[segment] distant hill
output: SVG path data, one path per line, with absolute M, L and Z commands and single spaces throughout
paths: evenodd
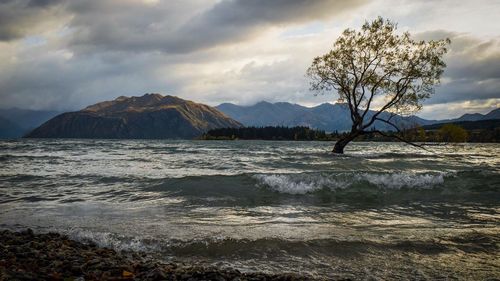
M 439 120 L 435 120 L 436 123 L 448 123 L 466 121 L 470 121 L 489 120 L 500 119 L 500 108 L 497 108 L 486 114 L 475 113 L 471 114 L 469 113 L 465 114 L 458 118 L 453 119 Z
M 348 107 L 343 104 L 335 104 L 325 103 L 311 108 L 284 102 L 274 103 L 264 102 L 260 102 L 252 106 L 240 106 L 228 103 L 220 104 L 217 108 L 229 116 L 247 126 L 286 126 L 290 127 L 301 126 L 305 126 L 330 132 L 337 131 L 349 131 L 352 125 Z M 406 128 L 424 124 L 432 124 L 434 121 L 427 120 L 414 116 L 407 117 L 395 116 L 390 120 L 401 127 Z M 395 130 L 392 126 L 383 122 L 377 121 L 372 128 L 387 131 Z M 389 119 L 389 114 L 384 113 L 379 116 L 385 119 Z M 368 119 L 376 112 L 370 111 L 367 115 Z
M 163 96 L 159 94 L 147 94 L 140 97 L 127 97 L 121 96 L 114 100 L 101 102 L 76 112 L 63 113 L 53 118 L 31 132 L 26 136 L 32 138 L 127 138 L 136 139 L 140 138 L 149 139 L 190 139 L 198 136 L 211 129 L 226 127 L 239 127 L 241 124 L 225 115 L 215 108 L 183 99 L 173 96 Z
M 0 109 L 0 123 L 4 125 L 0 125 L 0 138 L 19 138 L 33 129 L 39 126 L 56 115 L 60 114 L 60 112 L 54 111 L 34 110 L 14 108 L 8 109 Z M 6 125 L 7 126 L 9 126 L 11 129 L 7 129 Z M 12 129 L 13 125 L 17 129 Z M 11 123 L 10 126 L 5 124 Z
M 485 116 L 479 113 L 473 113 L 471 114 L 465 114 L 460 117 L 455 119 L 452 119 L 448 122 L 452 122 L 469 121 L 478 121 L 480 120 Z
M 17 138 L 21 136 L 25 131 L 25 129 L 10 120 L 0 116 L 0 138 Z
M 290 127 L 301 126 L 305 126 L 330 132 L 337 131 L 341 132 L 350 130 L 352 124 L 348 107 L 343 104 L 336 104 L 324 103 L 315 107 L 305 107 L 297 104 L 293 104 L 285 102 L 271 103 L 263 101 L 251 106 L 240 106 L 229 103 L 220 104 L 217 108 L 229 116 L 247 126 L 286 126 Z M 418 125 L 423 126 L 438 123 L 465 121 L 473 121 L 491 119 L 500 119 L 500 109 L 496 109 L 485 115 L 481 114 L 466 114 L 456 119 L 440 120 L 429 120 L 414 116 L 405 117 L 401 116 L 394 116 L 390 121 L 396 124 L 401 128 L 410 128 Z M 394 131 L 393 127 L 383 122 L 377 121 L 372 128 L 374 128 L 385 131 Z M 387 120 L 390 115 L 386 113 L 381 113 L 380 118 Z M 375 112 L 369 111 L 366 118 L 370 118 Z
M 482 117 L 481 120 L 487 120 L 500 119 L 500 108 L 496 108 L 498 109 L 493 110 Z
M 422 128 L 426 130 L 435 130 L 440 129 L 443 125 L 450 124 L 458 125 L 459 126 L 466 130 L 494 130 L 498 128 L 500 128 L 500 119 L 484 119 L 486 120 L 468 121 L 464 121 L 446 122 L 423 126 Z

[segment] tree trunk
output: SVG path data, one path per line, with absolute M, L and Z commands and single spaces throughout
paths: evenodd
M 336 142 L 332 151 L 334 153 L 343 154 L 344 152 L 344 148 L 347 144 L 353 140 L 358 136 L 361 135 L 361 132 L 357 131 L 351 131 L 349 134 L 344 137 L 341 138 Z

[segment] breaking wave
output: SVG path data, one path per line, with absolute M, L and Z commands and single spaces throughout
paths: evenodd
M 265 174 L 255 175 L 254 178 L 258 181 L 257 185 L 261 187 L 267 187 L 273 190 L 281 193 L 296 194 L 304 194 L 326 189 L 333 191 L 340 190 L 355 186 L 366 184 L 382 189 L 400 189 L 405 188 L 428 189 L 444 184 L 445 176 L 452 176 L 451 174 L 441 173 L 419 173 L 399 172 L 397 173 L 355 173 L 357 174 L 342 173 L 334 175 L 316 174 Z
M 71 229 L 69 230 L 60 230 L 56 231 L 66 235 L 72 239 L 82 242 L 87 243 L 92 243 L 97 245 L 100 247 L 105 247 L 114 249 L 120 251 L 130 251 L 147 252 L 151 252 L 155 251 L 159 249 L 158 242 L 151 239 L 135 237 L 130 237 L 125 235 L 121 235 L 116 233 L 106 232 L 96 232 L 88 230 Z

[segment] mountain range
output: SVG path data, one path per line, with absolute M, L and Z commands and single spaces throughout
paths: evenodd
M 467 121 L 476 121 L 491 120 L 500 119 L 500 108 L 496 108 L 498 109 L 493 110 L 486 114 L 475 113 L 471 114 L 465 114 L 460 117 L 455 119 L 437 120 L 433 120 L 434 123 L 447 123 L 454 122 L 452 123 Z
M 348 107 L 344 104 L 334 104 L 326 103 L 313 107 L 307 107 L 295 104 L 285 102 L 271 103 L 263 101 L 251 106 L 241 106 L 229 103 L 224 103 L 215 107 L 221 111 L 246 126 L 305 126 L 330 132 L 337 131 L 346 131 L 350 130 L 352 124 Z M 440 120 L 429 120 L 414 116 L 405 117 L 397 115 L 392 118 L 391 122 L 397 125 L 401 128 L 406 128 L 447 122 L 464 121 L 471 121 L 491 119 L 500 119 L 500 109 L 497 109 L 485 115 L 479 114 L 466 114 L 461 117 L 456 119 Z M 393 126 L 377 120 L 372 127 L 384 131 L 390 131 L 394 130 Z M 387 120 L 391 115 L 387 113 L 379 114 L 379 118 Z M 370 110 L 365 118 L 370 118 L 376 112 Z
M 334 104 L 326 103 L 313 107 L 307 107 L 295 104 L 285 102 L 271 103 L 263 101 L 251 106 L 241 106 L 229 103 L 224 103 L 215 107 L 232 118 L 246 126 L 305 126 L 330 132 L 337 131 L 346 131 L 350 130 L 352 123 L 350 119 L 349 108 L 344 104 Z M 414 116 L 405 117 L 396 115 L 390 121 L 402 128 L 408 128 L 418 125 L 422 126 L 440 123 L 447 123 L 465 121 L 473 121 L 495 119 L 500 119 L 500 107 L 484 115 L 479 113 L 471 114 L 465 114 L 460 117 L 455 119 L 439 120 L 429 120 Z M 391 131 L 395 129 L 392 126 L 384 122 L 376 121 L 372 127 L 384 131 Z M 387 113 L 382 113 L 379 117 L 386 120 L 391 116 Z M 370 118 L 376 112 L 370 110 L 365 118 Z
M 147 94 L 141 97 L 120 97 L 112 101 L 101 102 L 79 111 L 60 114 L 56 111 L 39 111 L 14 108 L 10 109 L 0 109 L 0 138 L 16 138 L 26 135 L 30 137 L 68 137 L 131 138 L 192 138 L 209 129 L 220 127 L 245 126 L 307 126 L 312 128 L 324 130 L 328 132 L 350 130 L 351 122 L 347 105 L 326 103 L 313 107 L 308 107 L 285 102 L 271 103 L 263 101 L 251 106 L 241 106 L 229 103 L 220 104 L 214 108 L 209 106 L 184 100 L 174 96 L 163 96 L 159 94 Z M 458 118 L 442 120 L 429 120 L 413 116 L 406 117 L 396 116 L 390 120 L 402 127 L 425 126 L 441 123 L 500 119 L 500 109 L 496 109 L 486 114 L 465 114 Z M 377 121 L 372 127 L 381 130 L 394 130 L 391 126 L 385 123 Z M 366 116 L 371 117 L 375 112 L 369 111 Z M 389 114 L 382 114 L 380 118 L 388 118 Z M 57 115 L 58 116 L 46 124 L 43 123 Z
M 33 138 L 114 138 L 137 139 L 190 139 L 198 136 L 210 129 L 225 127 L 241 127 L 240 123 L 228 117 L 215 108 L 206 105 L 184 100 L 174 96 L 163 96 L 159 94 L 146 94 L 140 97 L 119 97 L 114 100 L 101 102 L 87 107 L 79 111 L 60 114 L 29 133 L 26 137 Z

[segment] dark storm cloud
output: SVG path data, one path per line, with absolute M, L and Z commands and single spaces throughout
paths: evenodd
M 479 80 L 496 79 L 500 79 L 500 39 L 493 39 L 485 41 L 480 41 L 464 36 L 458 36 L 454 38 L 453 52 L 450 54 L 448 66 L 447 76 L 456 79 L 466 78 Z
M 359 27 L 354 23 L 367 15 L 362 10 L 379 2 L 364 5 L 368 0 L 341 1 L 315 0 L 181 0 L 155 1 L 127 0 L 0 0 L 0 107 L 18 106 L 39 109 L 77 109 L 98 101 L 115 98 L 120 95 L 137 95 L 153 91 L 175 94 L 188 99 L 212 103 L 228 101 L 247 104 L 262 100 L 299 102 L 305 104 L 320 103 L 331 96 L 315 97 L 308 89 L 308 80 L 303 76 L 313 57 L 327 50 L 337 34 L 336 28 Z M 436 39 L 450 37 L 453 42 L 446 59 L 448 66 L 444 74 L 443 82 L 427 105 L 470 100 L 482 101 L 500 97 L 500 38 L 480 38 L 467 34 L 441 30 L 416 34 L 421 39 Z M 305 34 L 295 32 L 317 24 L 323 26 Z M 295 36 L 280 37 L 285 32 Z M 437 24 L 432 28 L 440 28 L 442 24 Z M 350 13 L 348 17 L 336 17 Z
M 40 7 L 44 8 L 49 6 L 58 4 L 64 1 L 62 0 L 29 0 L 27 6 L 30 7 Z
M 361 5 L 365 0 L 338 1 L 328 0 L 258 0 L 252 1 L 230 0 L 216 3 L 188 19 L 179 19 L 179 10 L 169 10 L 170 5 L 159 4 L 151 6 L 128 3 L 124 4 L 116 2 L 112 5 L 89 3 L 79 3 L 69 6 L 77 15 L 71 24 L 77 29 L 72 42 L 76 47 L 85 50 L 105 49 L 135 51 L 161 51 L 169 53 L 185 53 L 229 43 L 240 42 L 255 36 L 269 26 L 317 20 L 338 14 L 344 11 Z
M 54 21 L 54 16 L 55 16 L 62 11 L 56 8 L 62 4 L 62 0 L 0 0 L 0 41 L 9 41 L 21 38 L 34 32 L 38 31 L 44 27 L 47 22 Z
M 459 102 L 471 100 L 485 100 L 495 98 L 500 98 L 500 79 L 492 79 L 479 81 L 472 79 L 462 79 L 460 80 L 454 80 L 437 88 L 436 93 L 431 99 L 425 102 L 425 104 L 439 104 L 451 102 Z
M 500 78 L 500 38 L 494 38 L 485 40 L 481 40 L 469 34 L 463 34 L 455 32 L 450 32 L 442 30 L 419 33 L 416 38 L 420 39 L 435 40 L 446 38 L 450 38 L 452 42 L 449 53 L 446 58 L 447 62 L 446 76 L 453 79 L 473 79 L 477 80 L 494 79 Z
M 450 32 L 442 30 L 438 30 L 417 34 L 416 38 L 420 39 L 435 40 L 445 38 L 450 38 L 452 42 L 448 53 L 445 58 L 447 66 L 443 75 L 443 85 L 437 88 L 436 93 L 438 93 L 425 103 L 429 104 L 464 101 L 467 100 L 479 100 L 495 98 L 500 98 L 500 38 L 481 40 L 469 34 L 463 34 L 455 32 Z
M 50 21 L 57 21 L 56 12 L 68 18 L 59 25 L 66 27 L 69 31 L 56 46 L 41 46 L 19 57 L 15 64 L 4 68 L 0 80 L 0 91 L 2 106 L 9 105 L 36 108 L 76 109 L 90 103 L 120 95 L 141 95 L 145 89 L 176 93 L 179 88 L 191 83 L 178 76 L 175 67 L 177 63 L 189 63 L 195 60 L 208 60 L 203 56 L 204 50 L 212 47 L 251 39 L 272 26 L 298 23 L 325 18 L 360 5 L 362 1 L 295 0 L 291 1 L 235 1 L 175 0 L 148 4 L 144 2 L 128 0 L 74 1 L 53 0 L 33 1 L 2 1 L 1 12 L 10 16 L 4 19 L 10 30 L 19 30 L 9 40 L 17 39 L 36 34 L 35 25 Z M 161 68 L 167 69 L 162 79 L 158 79 L 154 72 Z M 245 78 L 259 80 L 264 86 L 268 83 L 262 78 L 245 74 Z M 72 57 L 68 59 L 61 54 L 61 49 Z M 252 87 L 240 86 L 247 89 L 250 96 Z M 235 78 L 240 84 L 242 79 Z M 161 64 L 173 64 L 166 67 Z M 273 94 L 280 90 L 274 89 Z
M 261 30 L 260 28 L 272 25 L 278 25 L 290 23 L 299 23 L 312 20 L 319 20 L 327 16 L 332 16 L 361 5 L 366 1 L 361 0 L 347 1 L 315 0 L 276 0 L 272 1 L 264 0 L 247 1 L 243 0 L 236 0 L 232 1 L 222 1 L 204 13 L 194 18 L 175 32 L 172 41 L 168 42 L 167 46 L 167 50 L 179 51 L 210 47 L 228 42 L 240 41 L 244 39 L 252 37 Z
M 37 56 L 36 61 L 27 59 L 19 63 L 5 75 L 0 75 L 0 103 L 3 107 L 8 104 L 23 108 L 39 109 L 43 108 L 63 110 L 73 110 L 82 108 L 90 103 L 106 99 L 111 99 L 120 95 L 136 95 L 143 94 L 145 88 L 165 92 L 169 87 L 167 81 L 158 81 L 154 75 L 154 70 L 166 61 L 162 57 L 154 54 L 143 54 L 130 57 L 126 60 L 122 59 L 122 54 L 106 54 L 105 57 L 99 54 L 79 58 L 67 59 L 62 54 L 46 53 L 42 52 L 38 53 L 33 53 L 29 56 Z

